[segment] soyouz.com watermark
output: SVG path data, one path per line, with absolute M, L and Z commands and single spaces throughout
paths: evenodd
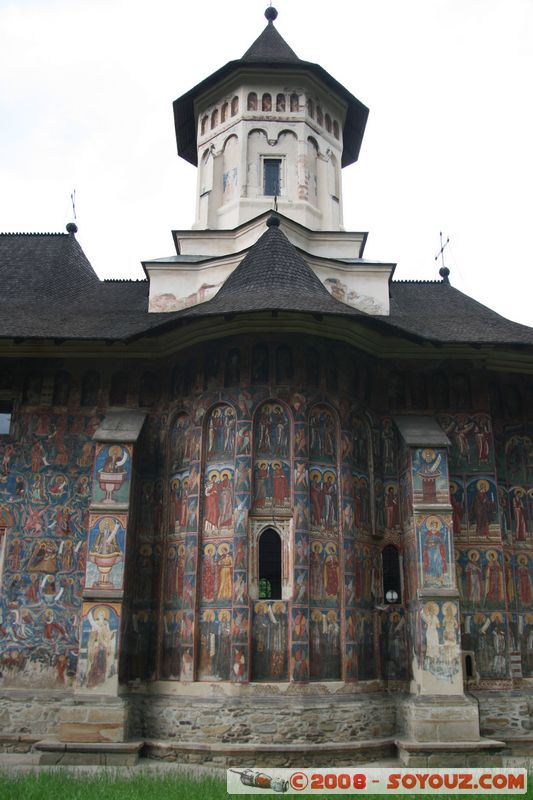
M 337 794 L 341 795 L 372 794 L 433 794 L 438 795 L 487 793 L 496 794 L 525 794 L 527 790 L 527 770 L 520 768 L 470 768 L 442 769 L 420 768 L 372 768 L 368 769 L 350 768 L 296 769 L 260 769 L 235 767 L 227 770 L 227 794 Z

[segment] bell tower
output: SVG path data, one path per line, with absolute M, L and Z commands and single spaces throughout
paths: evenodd
M 179 155 L 198 167 L 195 229 L 229 230 L 272 208 L 312 230 L 335 231 L 343 229 L 341 168 L 357 160 L 368 113 L 366 108 L 319 65 L 299 59 L 274 26 L 277 10 L 270 6 L 266 11 L 267 26 L 241 59 L 230 62 L 173 103 Z

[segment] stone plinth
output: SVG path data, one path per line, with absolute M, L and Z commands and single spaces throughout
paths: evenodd
M 117 698 L 113 701 L 101 701 L 89 699 L 82 701 L 78 699 L 61 708 L 59 716 L 59 723 L 58 738 L 61 743 L 124 743 L 128 737 L 128 705 Z
M 455 696 L 437 696 L 425 695 L 407 699 L 401 706 L 401 727 L 407 740 L 418 742 L 469 742 L 474 743 L 480 741 L 479 726 L 479 715 L 477 703 L 473 700 L 463 695 Z
M 86 765 L 119 766 L 134 766 L 138 761 L 140 751 L 143 745 L 142 741 L 111 743 L 66 743 L 53 740 L 42 740 L 35 745 L 35 749 L 40 752 L 39 765 L 67 766 Z

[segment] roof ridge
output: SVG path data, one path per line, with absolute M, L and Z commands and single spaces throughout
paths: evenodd
M 414 279 L 402 279 L 398 280 L 392 280 L 392 283 L 397 284 L 428 284 L 449 285 L 449 281 L 441 280 L 436 280 Z
M 4 232 L 0 231 L 0 236 L 54 236 L 69 237 L 70 235 L 69 233 L 59 232 L 42 232 L 10 231 Z

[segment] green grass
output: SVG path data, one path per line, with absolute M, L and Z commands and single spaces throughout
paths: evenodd
M 39 772 L 21 775 L 0 775 L 0 800 L 228 800 L 225 779 L 206 777 L 196 779 L 183 774 L 175 775 L 156 775 L 139 774 L 132 777 L 113 776 L 108 773 L 100 776 L 76 776 L 61 771 Z M 365 800 L 392 800 L 396 797 L 400 800 L 427 800 L 439 797 L 443 800 L 447 795 L 367 795 L 362 792 L 357 795 Z M 533 800 L 533 787 L 530 782 L 527 795 L 517 795 L 517 797 Z M 481 794 L 475 795 L 454 795 L 464 800 L 471 798 L 480 800 Z M 249 794 L 247 795 L 233 795 L 234 798 L 255 798 L 266 795 Z M 342 796 L 322 795 L 323 800 L 337 798 Z M 346 793 L 350 798 L 356 795 Z M 295 795 L 284 795 L 289 798 Z

